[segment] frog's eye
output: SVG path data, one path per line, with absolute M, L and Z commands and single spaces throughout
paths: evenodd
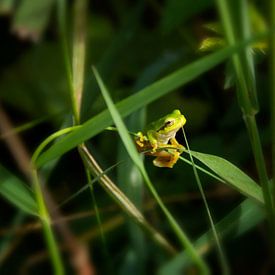
M 165 124 L 166 127 L 169 127 L 173 125 L 174 124 L 174 120 L 169 120 L 171 121 L 166 121 Z

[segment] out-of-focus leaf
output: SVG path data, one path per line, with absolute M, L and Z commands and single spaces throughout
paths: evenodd
M 0 14 L 7 14 L 11 13 L 12 9 L 13 10 L 15 2 L 15 0 L 0 0 Z
M 37 206 L 36 202 L 32 193 L 21 180 L 16 177 L 7 170 L 2 166 L 0 164 L 0 194 L 6 199 L 14 205 L 20 209 L 28 213 L 33 215 L 37 215 Z
M 64 69 L 61 55 L 57 44 L 49 43 L 45 43 L 34 48 L 27 53 L 14 64 L 10 67 L 6 69 L 0 79 L 0 99 L 4 102 L 16 109 L 29 115 L 35 117 L 42 117 L 48 114 L 58 114 L 68 108 L 70 103 L 68 95 L 67 86 L 64 76 Z
M 49 20 L 51 10 L 55 1 L 56 0 L 23 0 L 22 2 L 21 0 L 14 16 L 13 29 L 21 38 L 29 38 L 32 40 L 37 41 L 40 37 L 46 26 Z

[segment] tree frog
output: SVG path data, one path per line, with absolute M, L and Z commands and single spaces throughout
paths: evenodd
M 135 140 L 138 151 L 146 154 L 147 155 L 155 156 L 157 157 L 153 162 L 155 166 L 162 167 L 167 167 L 172 168 L 177 161 L 180 155 L 184 151 L 184 146 L 178 143 L 175 137 L 178 130 L 183 127 L 186 122 L 184 115 L 182 115 L 180 111 L 176 109 L 171 113 L 163 117 L 156 121 L 149 124 L 145 129 L 145 134 L 139 131 L 136 135 L 136 140 Z

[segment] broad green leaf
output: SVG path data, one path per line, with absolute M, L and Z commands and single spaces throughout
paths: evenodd
M 37 206 L 36 202 L 32 193 L 24 183 L 19 179 L 12 174 L 2 166 L 0 164 L 0 194 L 6 199 L 14 205 L 20 209 L 28 213 L 33 215 L 37 215 Z
M 230 212 L 228 215 L 215 225 L 218 232 L 220 238 L 235 238 L 243 234 L 254 227 L 258 224 L 263 220 L 265 216 L 264 211 L 259 205 L 250 199 L 247 199 Z M 169 274 L 178 275 L 183 274 L 182 270 L 190 264 L 190 262 L 186 253 L 187 252 L 182 252 L 175 257 L 170 261 L 164 265 L 163 265 L 158 274 L 163 275 L 171 275 Z M 199 238 L 195 242 L 195 246 L 200 253 L 204 254 L 208 252 L 214 245 L 214 241 L 212 236 L 212 232 L 209 230 Z
M 155 100 L 187 83 L 188 83 L 207 71 L 219 64 L 244 45 L 249 42 L 247 41 L 243 44 L 241 44 L 237 47 L 228 47 L 218 51 L 189 64 L 141 90 L 135 94 L 128 97 L 116 104 L 116 107 L 119 111 L 121 116 L 124 117 L 128 115 L 142 107 L 147 105 Z M 40 166 L 52 159 L 56 158 L 61 155 L 104 130 L 104 129 L 112 124 L 112 120 L 109 112 L 105 110 L 84 123 L 80 128 L 59 141 L 51 147 L 43 154 L 39 158 L 36 165 Z
M 260 186 L 252 179 L 243 172 L 237 167 L 228 161 L 220 157 L 208 154 L 201 153 L 192 151 L 192 156 L 196 158 L 208 167 L 223 179 L 224 179 L 227 184 L 246 196 L 254 199 L 261 203 L 265 203 L 264 202 L 262 191 Z

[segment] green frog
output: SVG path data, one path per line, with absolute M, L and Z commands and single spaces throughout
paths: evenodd
M 162 167 L 167 167 L 172 168 L 177 161 L 180 155 L 184 151 L 184 146 L 178 143 L 176 139 L 176 135 L 177 131 L 181 129 L 185 125 L 186 121 L 185 117 L 181 114 L 180 110 L 176 109 L 171 113 L 161 118 L 156 121 L 149 124 L 145 129 L 144 133 L 138 131 L 137 136 L 135 141 L 139 152 L 145 153 L 147 155 L 155 156 L 157 157 L 153 162 L 155 166 Z

